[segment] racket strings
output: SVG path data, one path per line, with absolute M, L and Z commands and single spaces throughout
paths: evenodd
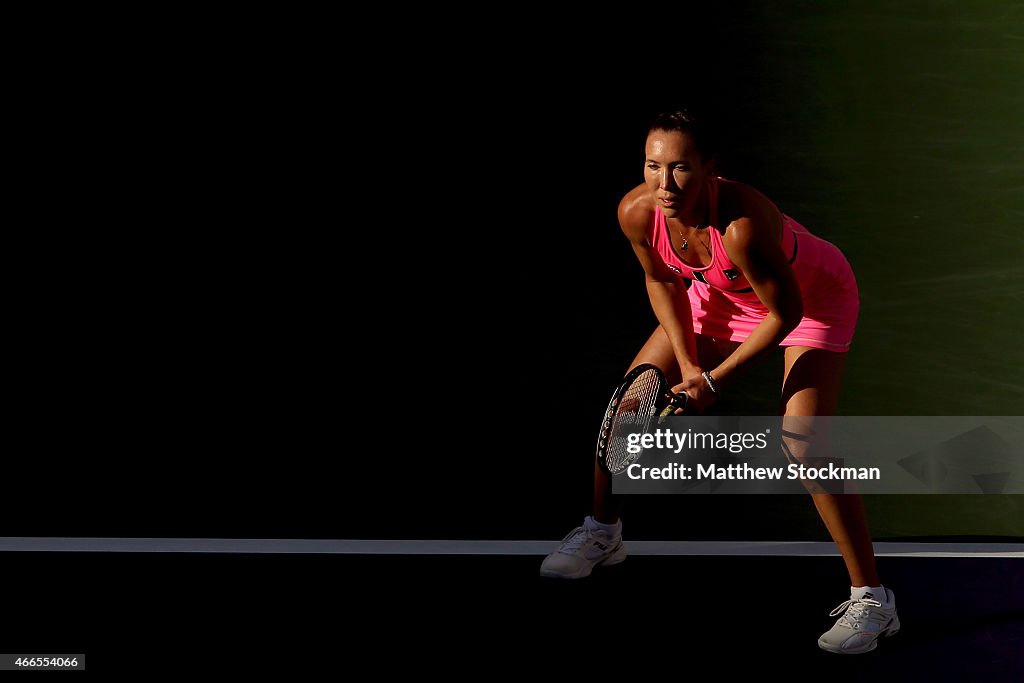
M 614 414 L 608 429 L 605 461 L 607 469 L 614 474 L 622 471 L 639 458 L 640 452 L 630 452 L 629 435 L 646 432 L 658 408 L 664 389 L 660 372 L 654 368 L 638 375 L 613 404 Z M 634 443 L 633 451 L 640 451 Z

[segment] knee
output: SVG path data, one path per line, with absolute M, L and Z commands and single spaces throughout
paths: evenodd
M 805 429 L 795 430 L 784 426 L 782 432 L 782 450 L 787 460 L 792 464 L 803 464 L 809 466 L 830 458 L 832 454 L 828 433 Z

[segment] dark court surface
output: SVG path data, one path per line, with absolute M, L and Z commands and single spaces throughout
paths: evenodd
M 683 676 L 727 677 L 739 673 L 759 672 L 788 679 L 862 680 L 878 675 L 906 680 L 1019 681 L 1024 673 L 1024 562 L 1018 559 L 944 558 L 879 558 L 883 579 L 895 592 L 903 630 L 872 653 L 856 656 L 833 655 L 818 650 L 815 639 L 835 621 L 827 613 L 846 598 L 846 578 L 839 558 L 634 557 L 578 583 L 553 581 L 538 577 L 539 556 L 294 556 L 5 553 L 4 652 L 85 652 L 89 671 L 157 672 L 286 670 L 349 673 L 367 666 L 380 673 L 481 673 L 481 665 L 533 676 L 541 669 L 581 675 L 618 669 L 639 673 L 672 670 Z

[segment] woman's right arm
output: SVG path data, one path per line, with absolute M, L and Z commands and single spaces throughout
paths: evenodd
M 653 206 L 645 186 L 641 185 L 626 195 L 620 203 L 618 210 L 619 222 L 645 272 L 647 292 L 655 315 L 668 336 L 684 379 L 699 376 L 702 371 L 697 362 L 696 344 L 688 295 L 681 278 L 668 269 L 660 255 L 653 247 L 648 236 L 648 229 L 654 219 Z M 704 401 L 698 401 L 698 407 L 703 407 Z M 701 397 L 690 396 L 696 400 Z

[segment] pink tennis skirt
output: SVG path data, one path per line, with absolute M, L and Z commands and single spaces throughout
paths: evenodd
M 852 268 L 842 253 L 835 245 L 808 232 L 800 232 L 798 236 L 800 253 L 793 267 L 801 293 L 803 305 L 803 318 L 797 327 L 781 342 L 780 346 L 803 346 L 839 352 L 848 351 L 853 339 L 859 312 L 859 294 Z M 699 281 L 694 281 L 688 291 L 695 333 L 733 341 L 744 341 L 769 312 L 754 294 L 733 294 L 712 288 Z

